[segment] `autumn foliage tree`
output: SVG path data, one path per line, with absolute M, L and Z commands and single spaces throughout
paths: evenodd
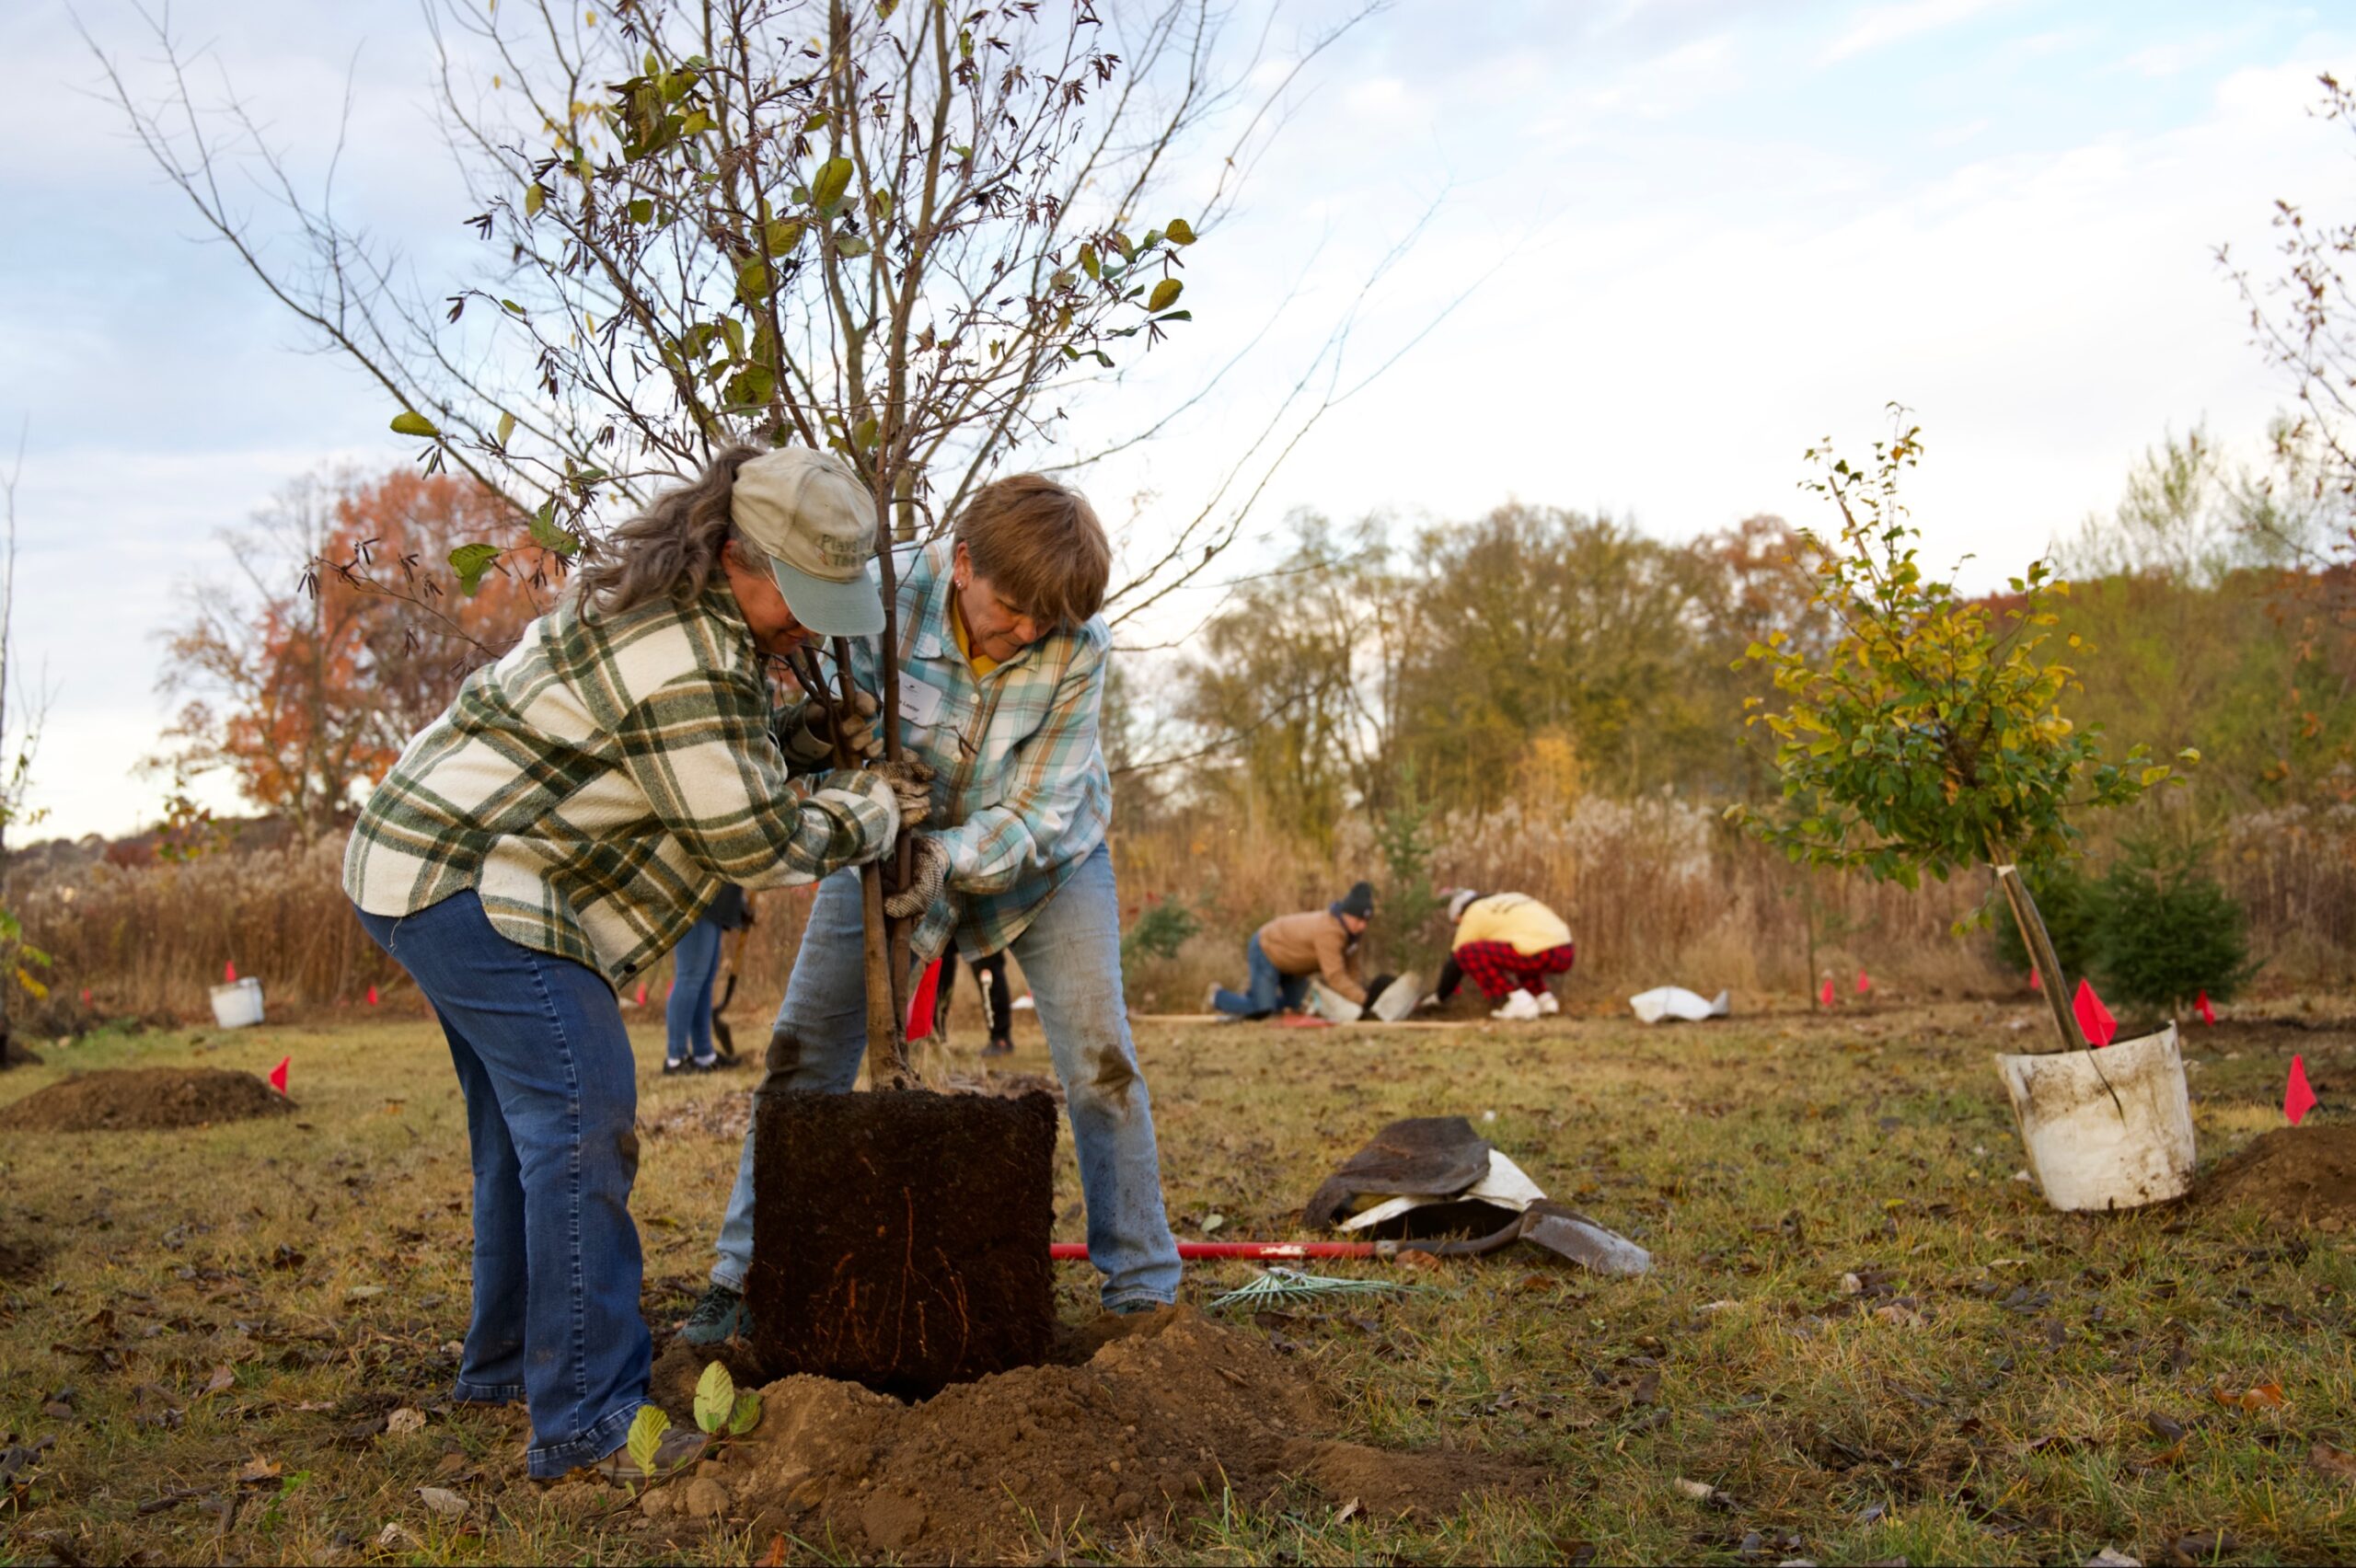
M 377 478 L 319 474 L 294 482 L 248 525 L 221 536 L 235 575 L 187 583 L 184 616 L 167 633 L 162 691 L 183 699 L 156 763 L 179 778 L 225 772 L 247 801 L 281 816 L 308 843 L 344 817 L 360 788 L 381 778 L 410 737 L 443 709 L 468 671 L 502 651 L 552 595 L 560 561 L 534 551 L 513 552 L 485 573 L 473 595 L 451 592 L 435 566 L 504 515 L 506 502 L 469 478 L 398 470 Z

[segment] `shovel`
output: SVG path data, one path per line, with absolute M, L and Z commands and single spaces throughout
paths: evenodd
M 1496 1252 L 1518 1240 L 1525 1240 L 1594 1273 L 1631 1276 L 1649 1272 L 1652 1261 L 1646 1250 L 1559 1204 L 1542 1199 L 1494 1233 L 1478 1238 L 1286 1242 L 1179 1242 L 1176 1248 L 1182 1260 L 1233 1259 L 1278 1262 L 1313 1258 L 1392 1259 L 1407 1251 L 1441 1256 L 1482 1256 Z M 1089 1257 L 1085 1243 L 1055 1243 L 1050 1255 L 1059 1261 L 1080 1261 Z

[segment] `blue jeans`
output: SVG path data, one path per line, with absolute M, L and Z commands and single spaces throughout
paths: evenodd
M 712 1028 L 712 994 L 720 965 L 724 932 L 708 915 L 691 926 L 674 950 L 675 979 L 665 1009 L 667 1062 L 685 1063 L 691 1054 L 697 1061 L 708 1064 L 715 1059 Z
M 641 1249 L 628 1206 L 638 1161 L 635 1063 L 612 988 L 590 968 L 515 944 L 491 927 L 472 890 L 403 917 L 359 915 L 370 936 L 412 976 L 441 1019 L 466 1103 L 474 1187 L 473 1300 L 454 1398 L 475 1402 L 527 1401 L 534 1435 L 526 1457 L 531 1476 L 547 1480 L 595 1461 L 620 1446 L 650 1388 L 651 1336 L 641 1315 Z
M 1102 1300 L 1110 1310 L 1168 1303 L 1175 1299 L 1182 1269 L 1164 1210 L 1147 1085 L 1138 1068 L 1126 1015 L 1120 973 L 1118 901 L 1108 847 L 1099 845 L 1009 948 L 1029 983 L 1067 1100 L 1086 1205 L 1090 1257 L 1103 1275 Z M 866 1043 L 860 890 L 856 870 L 826 877 L 818 889 L 771 1040 L 762 1091 L 848 1092 L 857 1078 Z M 749 1127 L 710 1276 L 716 1285 L 741 1291 L 752 1258 L 754 1144 Z
M 1218 1011 L 1246 1018 L 1262 1018 L 1284 1009 L 1299 1009 L 1307 994 L 1311 975 L 1284 975 L 1265 955 L 1257 933 L 1247 943 L 1248 978 L 1246 991 L 1241 994 L 1221 987 L 1217 991 L 1213 1003 Z

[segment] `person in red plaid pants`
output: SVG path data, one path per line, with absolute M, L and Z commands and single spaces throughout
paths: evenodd
M 1502 1019 L 1532 1019 L 1555 1013 L 1560 1008 L 1551 987 L 1552 977 L 1570 972 L 1576 953 L 1566 924 L 1554 912 L 1527 895 L 1510 893 L 1484 895 L 1472 890 L 1457 890 L 1450 898 L 1449 913 L 1456 928 L 1451 952 L 1439 976 L 1434 1002 L 1446 1002 L 1468 974 L 1486 997 L 1499 1005 L 1491 1016 Z

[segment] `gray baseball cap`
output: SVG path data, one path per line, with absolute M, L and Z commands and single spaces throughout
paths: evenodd
M 812 632 L 824 636 L 869 636 L 882 631 L 885 619 L 879 591 L 868 570 L 877 539 L 873 498 L 848 465 L 833 454 L 796 447 L 767 452 L 747 461 L 738 470 L 732 494 L 732 522 L 740 535 L 768 556 L 776 582 L 794 617 Z

